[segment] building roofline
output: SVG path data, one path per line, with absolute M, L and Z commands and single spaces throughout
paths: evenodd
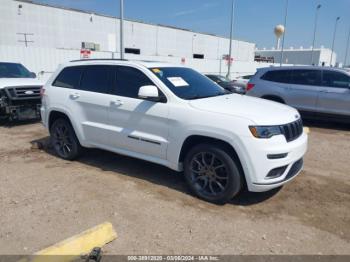
M 337 67 L 325 66 L 320 66 L 302 65 L 282 65 L 284 66 L 276 65 L 272 65 L 270 66 L 263 67 L 256 69 L 259 70 L 269 71 L 276 70 L 282 70 L 301 69 L 324 69 L 338 71 L 346 70 L 347 69 Z
M 65 10 L 83 13 L 88 14 L 93 14 L 97 16 L 105 17 L 115 19 L 120 19 L 119 17 L 98 13 L 94 11 L 85 10 L 57 5 L 43 3 L 37 2 L 34 0 L 13 0 L 13 1 L 42 6 L 48 7 Z M 169 25 L 159 24 L 148 22 L 146 22 L 141 20 L 127 19 L 123 19 L 126 21 L 144 24 L 163 27 L 173 29 L 185 31 L 193 33 L 201 34 L 205 35 L 218 37 L 221 38 L 228 39 L 230 38 L 224 36 L 208 33 L 203 32 L 199 32 L 184 28 L 181 28 Z M 244 40 L 237 39 L 233 39 L 234 41 L 238 41 L 252 44 L 256 45 L 255 43 Z
M 297 52 L 304 51 L 312 51 L 312 49 L 310 48 L 296 49 L 298 48 L 289 49 L 291 48 L 286 48 L 282 51 L 286 52 L 287 51 L 299 51 Z M 281 52 L 281 50 L 279 49 L 256 49 L 255 52 L 265 52 L 263 51 L 270 52 Z M 313 51 L 322 51 L 324 50 L 331 51 L 331 49 L 327 48 L 314 48 Z

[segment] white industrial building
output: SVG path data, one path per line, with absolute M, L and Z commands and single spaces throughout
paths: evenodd
M 283 56 L 283 64 L 302 65 L 313 65 L 311 64 L 322 66 L 336 66 L 336 59 L 337 55 L 334 51 L 332 56 L 332 50 L 326 48 L 320 47 L 322 48 L 315 48 L 312 52 L 312 49 L 303 49 L 305 48 L 293 49 L 295 48 L 284 49 Z M 274 63 L 280 63 L 281 59 L 281 49 L 272 49 L 268 50 L 264 49 L 262 50 L 255 50 L 255 59 L 262 61 L 268 61 Z
M 106 58 L 119 57 L 120 50 L 119 27 L 120 20 L 115 17 L 95 14 L 84 11 L 41 4 L 20 0 L 0 0 L 0 60 L 21 62 L 35 72 L 43 71 L 50 72 L 54 71 L 58 64 L 73 59 L 79 59 L 81 55 L 81 49 L 91 49 L 91 58 Z M 166 61 L 174 63 L 181 63 L 195 68 L 204 73 L 218 73 L 225 74 L 227 70 L 227 62 L 222 58 L 228 54 L 229 42 L 228 38 L 160 25 L 149 24 L 141 22 L 126 20 L 124 24 L 125 45 L 126 59 L 132 59 Z M 254 60 L 255 43 L 234 40 L 232 46 L 233 54 L 232 74 L 236 75 L 255 72 Z

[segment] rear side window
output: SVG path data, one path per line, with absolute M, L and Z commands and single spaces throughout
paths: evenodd
M 53 86 L 68 88 L 77 88 L 79 85 L 80 80 L 83 69 L 83 67 L 79 66 L 75 67 L 67 67 L 63 69 L 55 80 L 53 84 Z
M 95 92 L 100 93 L 109 93 L 110 89 L 112 67 L 111 66 L 99 65 L 94 65 L 90 66 L 85 66 L 81 80 L 79 89 L 85 91 Z
M 321 70 L 291 70 L 291 79 L 290 83 L 293 84 L 302 85 L 319 86 L 321 83 Z
M 330 71 L 324 70 L 323 72 L 323 76 L 322 85 L 324 86 L 340 88 L 349 88 L 350 86 L 350 76 L 347 75 L 339 72 L 334 71 Z
M 291 74 L 290 75 L 290 70 L 272 70 L 274 71 L 269 71 L 264 74 L 261 78 L 262 79 L 268 81 L 276 82 L 281 83 L 288 83 L 290 82 L 290 78 Z
M 154 83 L 143 73 L 137 69 L 131 67 L 123 66 L 118 66 L 115 71 L 116 81 L 115 88 L 114 86 L 113 94 L 120 96 L 128 97 L 133 98 L 138 98 L 138 96 L 139 88 L 146 85 L 154 85 Z

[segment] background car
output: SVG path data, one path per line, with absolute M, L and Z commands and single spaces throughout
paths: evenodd
M 246 88 L 248 83 L 250 79 L 253 75 L 243 75 L 245 76 L 241 76 L 232 80 L 233 84 L 235 87 L 239 87 L 244 89 L 244 93 L 246 92 Z
M 263 98 L 290 105 L 301 111 L 305 117 L 322 117 L 344 122 L 350 122 L 350 72 L 338 68 L 303 66 L 291 66 L 289 67 L 273 67 L 258 69 L 257 73 L 252 77 L 247 86 L 247 95 Z
M 220 75 L 208 74 L 206 76 L 218 84 L 222 87 L 231 92 L 242 94 L 246 93 L 245 92 L 245 88 L 242 87 L 235 84 L 235 82 L 225 77 Z

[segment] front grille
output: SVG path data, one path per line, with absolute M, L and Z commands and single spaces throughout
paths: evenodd
M 298 138 L 303 132 L 303 124 L 301 119 L 299 119 L 296 121 L 288 124 L 282 125 L 280 127 L 282 133 L 285 137 L 288 143 Z
M 4 89 L 9 99 L 14 100 L 25 100 L 40 99 L 40 90 L 41 86 L 17 86 L 15 87 L 7 87 Z

